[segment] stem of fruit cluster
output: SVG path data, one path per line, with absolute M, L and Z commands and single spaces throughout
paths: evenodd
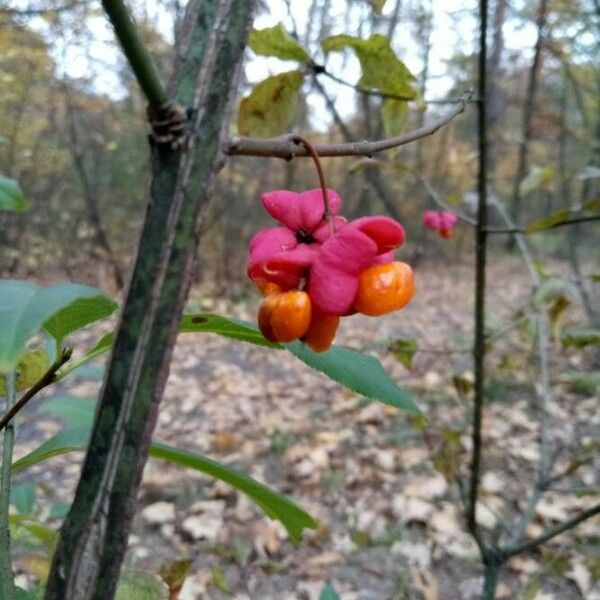
M 0 479 L 0 597 L 4 600 L 14 600 L 15 596 L 10 549 L 9 514 L 11 469 L 14 438 L 14 423 L 9 423 L 4 432 Z M 11 372 L 6 375 L 7 400 L 6 401 L 7 409 L 11 408 L 15 401 L 16 393 L 16 372 Z
M 307 152 L 312 158 L 316 168 L 323 196 L 324 209 L 323 218 L 328 222 L 330 235 L 335 234 L 335 229 L 330 208 L 328 193 L 324 172 L 321 163 L 319 155 L 314 145 L 305 138 L 299 135 L 294 135 L 292 141 L 296 144 L 302 145 L 306 148 Z

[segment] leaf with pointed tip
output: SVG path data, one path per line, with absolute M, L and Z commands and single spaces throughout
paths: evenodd
M 377 90 L 386 94 L 397 96 L 403 100 L 414 100 L 417 96 L 417 91 L 412 84 L 415 80 L 414 76 L 406 66 L 396 55 L 392 49 L 388 38 L 380 34 L 373 34 L 367 40 L 345 34 L 326 37 L 321 43 L 323 50 L 327 53 L 333 51 L 341 51 L 347 48 L 353 49 L 359 60 L 362 72 L 362 76 L 358 83 L 359 87 L 367 89 Z
M 118 306 L 117 303 L 105 296 L 100 295 L 92 297 L 78 298 L 57 312 L 44 323 L 44 330 L 48 332 L 55 340 L 58 348 L 60 348 L 64 339 L 73 332 L 99 320 L 106 318 L 112 314 Z
M 319 600 L 341 600 L 341 598 L 332 586 L 327 584 L 322 587 L 319 597 Z
M 334 346 L 325 352 L 315 353 L 304 344 L 298 341 L 287 344 L 271 344 L 264 339 L 254 324 L 207 313 L 193 315 L 184 315 L 181 331 L 188 332 L 200 331 L 211 332 L 258 345 L 267 345 L 276 349 L 285 348 L 310 367 L 323 373 L 335 381 L 360 394 L 403 410 L 420 413 L 418 408 L 407 391 L 399 387 L 394 383 L 376 358 L 348 348 Z
M 416 352 L 417 352 L 418 348 L 416 340 L 412 339 L 397 339 L 391 343 L 388 349 L 394 356 L 406 369 L 410 369 L 412 365 L 412 361 Z
M 307 50 L 293 37 L 286 30 L 282 23 L 280 23 L 272 27 L 261 29 L 254 29 L 250 32 L 249 39 L 249 46 L 257 55 L 272 56 L 284 60 L 294 60 L 305 64 L 311 60 Z
M 399 409 L 418 414 L 422 413 L 408 392 L 396 385 L 383 368 L 380 362 L 374 357 L 349 348 L 338 346 L 333 346 L 325 352 L 319 353 L 314 352 L 301 342 L 293 342 L 285 345 L 286 349 L 312 368 L 325 374 L 330 378 L 351 390 L 366 397 L 374 399 Z
M 261 483 L 238 471 L 202 455 L 189 451 L 178 449 L 162 443 L 153 442 L 150 449 L 150 456 L 192 469 L 225 482 L 248 496 L 269 516 L 280 521 L 286 529 L 290 537 L 295 543 L 299 541 L 304 528 L 315 528 L 317 524 L 312 517 L 289 499 Z M 13 472 L 29 467 L 58 455 L 85 449 L 89 439 L 94 416 L 96 401 L 85 398 L 68 397 L 45 402 L 38 411 L 60 417 L 68 423 L 66 427 L 29 454 L 14 463 L 12 467 Z

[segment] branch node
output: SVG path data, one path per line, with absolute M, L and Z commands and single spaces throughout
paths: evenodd
M 189 134 L 190 111 L 182 106 L 169 102 L 162 105 L 158 110 L 154 110 L 150 104 L 147 109 L 147 117 L 151 127 L 150 139 L 152 145 L 168 145 L 174 150 L 184 145 L 185 141 Z

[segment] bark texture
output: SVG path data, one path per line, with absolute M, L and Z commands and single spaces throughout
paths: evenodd
M 254 2 L 243 0 L 190 0 L 179 43 L 183 54 L 172 102 L 188 109 L 187 131 L 182 144 L 176 147 L 168 143 L 155 144 L 152 150 L 152 177 L 151 194 L 133 273 L 108 369 L 92 434 L 72 508 L 64 523 L 49 577 L 45 600 L 109 600 L 114 597 L 121 564 L 125 553 L 130 525 L 136 506 L 136 498 L 169 368 L 172 351 L 194 267 L 198 236 L 198 214 L 207 197 L 220 160 L 221 135 L 228 116 L 229 104 L 247 38 Z

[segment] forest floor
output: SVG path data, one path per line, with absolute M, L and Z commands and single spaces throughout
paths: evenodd
M 482 580 L 478 549 L 466 532 L 456 480 L 457 469 L 466 477 L 470 442 L 467 419 L 468 405 L 460 392 L 472 378 L 470 343 L 473 282 L 469 268 L 460 265 L 424 266 L 418 270 L 418 294 L 406 310 L 378 320 L 357 316 L 343 320 L 336 342 L 376 353 L 397 383 L 409 389 L 430 420 L 425 431 L 405 413 L 361 398 L 307 368 L 291 355 L 226 340 L 210 334 L 183 334 L 178 341 L 155 439 L 202 453 L 236 467 L 293 498 L 320 522 L 318 530 L 306 533 L 299 547 L 293 547 L 279 523 L 269 520 L 243 496 L 222 484 L 176 466 L 150 460 L 145 472 L 127 560 L 129 568 L 156 572 L 178 558 L 192 561 L 179 599 L 317 600 L 324 583 L 329 581 L 343 600 L 465 600 L 479 598 Z M 539 455 L 539 427 L 535 388 L 538 371 L 531 332 L 522 329 L 500 339 L 490 351 L 486 408 L 483 419 L 484 451 L 480 521 L 484 533 L 511 531 L 531 491 Z M 553 540 L 545 548 L 510 560 L 501 575 L 497 598 L 532 600 L 600 599 L 600 521 L 596 518 Z M 590 371 L 590 357 L 578 352 L 564 352 L 553 345 L 551 366 L 552 400 L 548 406 L 550 439 L 557 472 L 568 467 L 600 435 L 597 389 L 572 375 Z M 524 536 L 531 537 L 598 501 L 584 491 L 599 488 L 600 463 L 597 456 L 544 495 Z M 489 324 L 501 329 L 528 300 L 528 282 L 518 262 L 505 261 L 491 268 L 489 278 Z M 41 507 L 70 500 L 82 453 L 52 459 L 19 476 L 45 482 Z M 193 296 L 192 307 L 253 320 L 259 298 L 234 303 Z M 59 427 L 52 419 L 26 420 L 21 427 L 17 455 L 24 454 Z M 421 349 L 408 370 L 386 348 L 395 339 L 415 339 Z M 97 396 L 100 379 L 80 376 L 52 393 Z M 30 555 L 17 549 L 17 569 L 31 573 Z M 73 341 L 85 347 L 98 337 L 98 327 Z M 565 322 L 577 321 L 577 308 L 566 311 Z

